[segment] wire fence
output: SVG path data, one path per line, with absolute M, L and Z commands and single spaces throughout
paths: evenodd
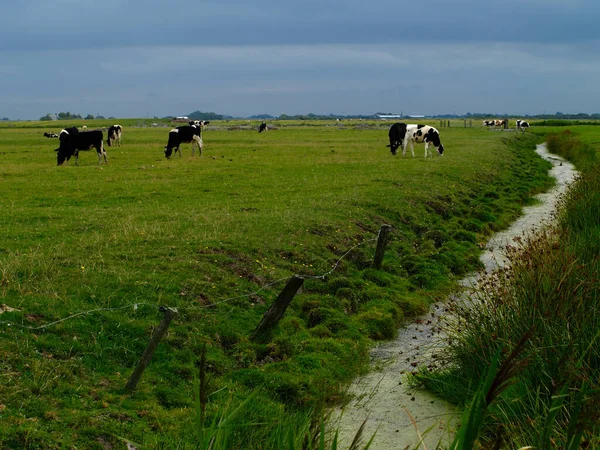
M 34 326 L 26 325 L 8 321 L 0 321 L 0 326 L 10 327 L 35 331 L 40 331 L 77 318 L 96 313 L 105 312 L 124 311 L 129 310 L 136 311 L 140 307 L 163 308 L 169 308 L 168 306 L 145 302 L 135 302 L 123 306 L 106 308 L 97 308 L 78 312 L 57 320 L 41 325 Z M 279 284 L 290 279 L 289 275 L 288 277 L 278 279 L 263 285 L 256 290 L 249 293 L 227 298 L 214 302 L 209 305 L 177 307 L 179 310 L 188 311 L 207 309 L 239 299 L 252 297 L 267 289 Z M 336 271 L 343 260 L 351 253 L 358 248 L 372 242 L 380 240 L 383 228 L 378 231 L 377 237 L 367 239 L 352 246 L 337 259 L 330 270 L 320 275 L 308 275 L 296 274 L 295 276 L 305 279 L 324 279 Z M 10 311 L 20 311 L 10 307 Z M 1 312 L 4 305 L 0 305 Z

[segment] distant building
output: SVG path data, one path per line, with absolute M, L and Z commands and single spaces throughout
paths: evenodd
M 398 119 L 402 117 L 401 115 L 397 114 L 378 114 L 377 117 L 382 120 L 394 119 Z

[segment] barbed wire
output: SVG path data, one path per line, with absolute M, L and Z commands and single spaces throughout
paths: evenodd
M 136 310 L 141 306 L 148 306 L 153 308 L 166 307 L 165 305 L 159 305 L 146 302 L 135 302 L 124 306 L 108 308 L 97 308 L 79 312 L 43 325 L 35 326 L 31 326 L 5 321 L 0 321 L 0 325 L 5 325 L 9 327 L 38 331 L 51 327 L 78 317 L 100 312 L 107 312 L 131 309 Z M 184 306 L 176 309 L 190 311 L 211 308 L 226 303 L 243 298 L 248 298 L 256 295 L 266 289 L 289 279 L 291 277 L 287 276 L 263 285 L 258 289 L 250 293 L 227 298 L 207 305 L 188 307 Z M 296 276 L 306 279 L 324 279 L 333 273 L 337 269 L 344 258 L 357 248 L 370 242 L 377 241 L 381 232 L 381 229 L 375 238 L 365 240 L 358 243 L 353 246 L 344 253 L 338 259 L 329 271 L 320 275 L 302 275 L 296 274 Z

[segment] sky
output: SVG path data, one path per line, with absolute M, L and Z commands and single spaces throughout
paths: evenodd
M 424 0 L 409 2 L 401 0 L 277 0 L 161 1 L 153 0 L 29 0 L 25 2 L 1 2 L 0 11 L 0 116 L 16 120 L 36 120 L 49 113 L 67 112 L 127 118 L 184 115 L 197 110 L 242 117 L 259 114 L 372 114 L 378 112 L 427 115 L 484 112 L 517 115 L 600 112 L 600 2 L 596 0 L 505 0 L 495 2 L 476 0 Z

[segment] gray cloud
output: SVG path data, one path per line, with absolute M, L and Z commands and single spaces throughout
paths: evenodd
M 50 4 L 33 0 L 0 7 L 0 74 L 5 80 L 0 86 L 3 103 L 0 115 L 14 118 L 37 118 L 49 112 L 65 111 L 120 116 L 183 114 L 198 109 L 235 115 L 321 112 L 351 114 L 398 110 L 424 114 L 478 111 L 535 113 L 549 111 L 596 112 L 597 80 L 600 69 L 595 31 L 600 5 L 592 1 L 508 0 L 497 4 L 470 0 L 429 0 L 417 3 L 382 1 L 301 1 L 290 3 L 266 0 L 258 6 L 232 0 L 216 2 L 169 2 L 126 0 L 58 0 Z

